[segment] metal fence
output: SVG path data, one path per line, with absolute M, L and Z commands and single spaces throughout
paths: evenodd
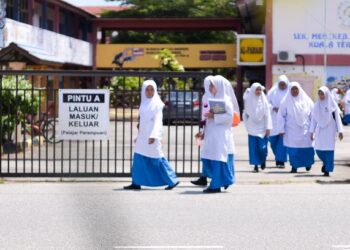
M 132 163 L 133 149 L 133 142 L 137 134 L 138 110 L 140 99 L 140 90 L 143 80 L 151 78 L 155 80 L 159 88 L 159 93 L 166 105 L 163 111 L 163 150 L 170 163 L 179 176 L 194 176 L 200 174 L 199 149 L 194 140 L 194 135 L 198 130 L 200 115 L 201 90 L 203 79 L 209 73 L 205 72 L 156 72 L 110 71 L 2 71 L 0 81 L 0 136 L 1 140 L 0 155 L 0 177 L 117 177 L 130 176 Z M 58 90 L 64 88 L 110 88 L 110 140 L 86 141 L 58 140 L 56 131 L 59 126 L 58 111 Z

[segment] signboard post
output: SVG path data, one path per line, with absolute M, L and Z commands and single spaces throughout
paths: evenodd
M 109 90 L 83 89 L 59 89 L 59 114 L 58 137 L 61 140 L 107 140 L 109 136 Z
M 265 35 L 238 35 L 237 38 L 237 64 L 240 65 L 258 66 L 265 65 L 266 58 L 265 39 Z

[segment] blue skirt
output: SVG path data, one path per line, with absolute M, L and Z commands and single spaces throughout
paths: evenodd
M 350 114 L 348 114 L 344 116 L 343 119 L 343 123 L 346 125 L 350 124 Z
M 312 147 L 308 148 L 297 148 L 287 147 L 287 150 L 291 166 L 295 169 L 297 168 L 304 167 L 311 167 L 314 163 L 314 150 Z
M 147 157 L 137 153 L 134 153 L 133 163 L 132 168 L 132 183 L 136 185 L 156 187 L 157 186 L 166 186 L 164 185 L 172 186 L 178 182 L 176 174 L 169 164 L 169 163 L 164 157 L 160 158 L 153 158 Z
M 233 154 L 229 154 L 228 157 L 227 163 L 229 167 L 230 172 L 232 173 L 233 179 L 233 184 L 235 181 L 235 171 L 234 160 L 234 156 Z
M 267 137 L 262 138 L 255 136 L 248 135 L 249 155 L 249 163 L 252 165 L 260 165 L 266 162 L 267 154 L 267 144 L 268 140 Z
M 330 151 L 316 150 L 316 152 L 318 156 L 323 163 L 323 165 L 325 168 L 325 172 L 333 172 L 334 168 L 334 151 Z
M 234 178 L 234 180 L 233 180 L 235 183 L 235 177 L 234 160 L 234 155 L 232 154 L 228 154 L 227 163 L 229 167 L 230 171 L 232 174 Z M 202 172 L 201 176 L 206 177 L 211 177 L 209 176 L 210 172 L 208 169 L 208 164 L 203 164 L 203 161 L 202 164 Z
M 206 168 L 207 173 L 209 178 L 211 178 L 211 181 L 209 187 L 211 189 L 217 189 L 223 187 L 232 185 L 234 182 L 234 170 L 233 159 L 233 155 L 229 155 L 228 160 L 228 162 L 223 162 L 214 160 L 204 159 L 202 157 L 203 168 Z
M 274 135 L 276 136 L 271 136 L 270 135 L 269 140 L 271 147 L 271 148 L 275 156 L 275 161 L 283 162 L 287 162 L 287 148 L 284 146 L 283 141 L 283 136 L 279 135 Z

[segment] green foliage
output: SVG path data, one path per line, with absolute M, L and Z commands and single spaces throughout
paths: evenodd
M 162 71 L 168 71 L 183 72 L 185 71 L 183 66 L 177 61 L 176 57 L 171 51 L 167 49 L 164 49 L 160 51 L 158 55 L 156 55 L 156 59 L 158 59 L 160 60 L 161 68 Z
M 111 90 L 110 101 L 112 107 L 132 106 L 136 107 L 139 103 L 139 90 L 144 80 L 143 76 L 142 78 L 136 77 L 123 77 L 117 76 L 110 79 L 110 86 L 107 87 Z
M 32 94 L 32 85 L 22 76 L 14 77 L 16 76 L 2 76 L 2 89 L 0 94 L 1 102 L 1 139 L 2 143 L 4 142 L 11 141 L 11 136 L 13 132 L 19 124 L 25 125 L 25 116 L 32 113 L 32 112 L 36 113 L 38 109 L 39 105 L 39 98 L 37 93 Z
M 184 72 L 185 70 L 183 66 L 177 60 L 175 55 L 171 51 L 167 49 L 163 49 L 155 57 L 160 60 L 160 67 L 162 71 L 163 71 Z M 170 79 L 163 79 L 161 85 L 163 89 L 167 89 L 169 85 L 173 87 L 171 88 L 180 89 L 189 88 L 189 84 L 186 85 L 184 81 L 181 79 L 177 78 L 174 78 Z
M 141 86 L 144 79 L 145 78 L 133 77 L 115 77 L 111 78 L 111 84 L 110 89 L 113 90 L 123 90 L 125 85 L 125 90 L 138 90 L 140 86 Z
M 233 0 L 169 0 L 165 1 L 153 0 L 121 0 L 121 4 L 129 7 L 125 10 L 116 12 L 107 12 L 103 13 L 102 17 L 133 17 L 137 18 L 144 17 L 167 17 L 165 18 L 174 17 L 233 17 L 237 16 L 235 5 Z
M 236 17 L 237 15 L 233 0 L 166 0 L 162 1 L 156 0 L 124 0 L 119 2 L 129 7 L 122 11 L 108 11 L 103 13 L 101 17 L 110 18 L 165 18 L 180 17 L 184 18 L 193 17 Z M 122 31 L 118 31 L 118 36 L 112 39 L 112 43 L 160 43 L 164 44 L 175 43 L 232 43 L 236 40 L 232 31 L 207 31 L 185 32 L 164 31 L 150 32 Z
M 163 31 L 147 32 L 125 31 L 119 31 L 117 36 L 112 38 L 112 43 L 116 43 L 127 44 L 131 43 L 162 44 L 171 44 L 200 43 L 235 43 L 235 34 L 231 31 L 205 31 L 185 32 Z

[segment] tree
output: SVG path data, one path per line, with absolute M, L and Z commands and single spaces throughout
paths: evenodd
M 1 104 L 1 125 L 0 123 L 1 131 L 1 143 L 4 143 L 12 141 L 12 135 L 15 130 L 20 123 L 22 127 L 25 127 L 26 115 L 34 113 L 35 114 L 37 113 L 39 105 L 38 91 L 32 92 L 32 85 L 22 76 L 14 77 L 16 76 L 2 76 L 2 88 L 0 92 Z
M 153 0 L 122 0 L 120 4 L 130 7 L 124 10 L 116 12 L 112 11 L 107 12 L 103 13 L 103 17 L 173 17 L 233 17 L 237 16 L 234 1 L 232 0 L 169 0 L 165 1 Z M 108 0 L 111 1 L 116 1 L 114 0 Z
M 169 0 L 165 1 L 153 0 L 122 0 L 121 4 L 130 7 L 118 12 L 112 11 L 104 12 L 101 17 L 108 18 L 158 18 L 165 17 L 167 18 L 174 17 L 233 17 L 237 16 L 233 0 Z M 236 40 L 232 31 L 207 31 L 185 32 L 162 31 L 150 32 L 119 31 L 117 36 L 112 38 L 112 43 L 198 43 L 232 43 Z

